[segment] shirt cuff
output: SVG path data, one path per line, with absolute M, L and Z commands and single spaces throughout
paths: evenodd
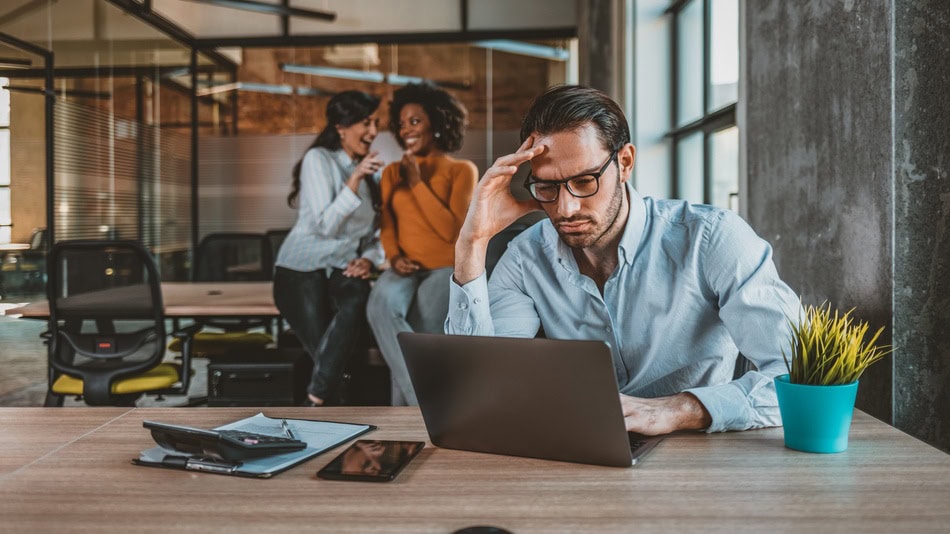
M 695 396 L 703 405 L 709 413 L 712 421 L 706 432 L 719 432 L 731 430 L 744 430 L 752 427 L 753 416 L 749 412 L 748 402 L 744 394 L 732 382 L 720 385 L 694 388 L 684 390 Z
M 348 187 L 344 186 L 337 197 L 335 203 L 337 203 L 342 210 L 348 213 L 356 209 L 361 203 L 361 198 Z
M 490 307 L 486 273 L 483 272 L 480 276 L 464 285 L 459 285 L 455 280 L 453 275 L 450 279 L 449 309 L 445 325 L 445 332 L 449 334 L 472 335 L 492 335 Z

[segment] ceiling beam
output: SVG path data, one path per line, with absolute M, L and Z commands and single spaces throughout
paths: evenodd
M 311 10 L 291 7 L 287 1 L 280 4 L 270 4 L 254 0 L 186 0 L 195 3 L 223 7 L 285 17 L 296 17 L 316 19 L 331 22 L 336 21 L 336 13 L 324 11 Z

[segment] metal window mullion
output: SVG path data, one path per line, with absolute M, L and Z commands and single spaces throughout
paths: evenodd
M 703 98 L 703 114 L 704 120 L 708 115 L 710 98 L 711 64 L 711 0 L 703 0 L 703 86 L 702 90 Z M 703 201 L 707 204 L 711 203 L 710 151 L 709 146 L 710 132 L 704 128 L 703 145 Z
M 665 12 L 672 17 L 671 26 L 671 63 L 671 87 L 670 110 L 671 124 L 675 130 L 678 123 L 679 82 L 678 75 L 679 58 L 678 53 L 678 12 L 686 2 L 677 1 Z M 671 163 L 671 186 L 670 190 L 672 198 L 679 198 L 680 190 L 679 184 L 678 147 L 678 136 L 673 135 L 670 153 Z

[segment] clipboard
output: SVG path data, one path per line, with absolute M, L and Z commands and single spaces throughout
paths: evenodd
M 139 457 L 132 460 L 135 465 L 194 471 L 255 478 L 269 478 L 366 433 L 376 429 L 375 425 L 301 419 L 272 418 L 259 413 L 254 416 L 218 427 L 214 430 L 236 430 L 278 436 L 284 435 L 283 420 L 291 427 L 296 438 L 307 443 L 307 447 L 301 450 L 275 455 L 251 459 L 233 463 L 167 449 L 159 446 L 142 451 Z

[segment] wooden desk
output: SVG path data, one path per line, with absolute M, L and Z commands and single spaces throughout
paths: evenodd
M 273 299 L 272 290 L 272 282 L 163 282 L 161 286 L 166 317 L 174 318 L 229 317 L 277 317 L 279 313 Z M 49 315 L 48 301 L 41 301 L 5 311 L 5 315 L 21 315 L 26 318 L 47 319 Z
M 233 531 L 326 532 L 359 531 L 450 532 L 469 525 L 495 525 L 517 533 L 537 532 L 741 530 L 846 531 L 945 530 L 950 523 L 950 457 L 860 412 L 856 413 L 848 452 L 830 455 L 800 453 L 783 447 L 781 429 L 707 435 L 691 434 L 668 438 L 635 469 L 611 468 L 438 449 L 429 445 L 395 482 L 382 484 L 316 480 L 313 474 L 339 452 L 339 448 L 267 481 L 133 466 L 128 461 L 153 443 L 141 424 L 145 418 L 207 428 L 257 413 L 257 409 L 134 409 L 75 439 L 64 435 L 62 447 L 0 477 L 0 518 L 7 531 Z M 417 408 L 269 408 L 264 411 L 271 416 L 308 417 L 378 424 L 370 438 L 423 440 L 427 437 Z M 0 440 L 0 458 L 20 444 L 48 438 L 48 430 L 99 409 L 46 409 L 44 425 L 35 424 L 37 409 L 1 408 L 4 432 L 13 439 Z

